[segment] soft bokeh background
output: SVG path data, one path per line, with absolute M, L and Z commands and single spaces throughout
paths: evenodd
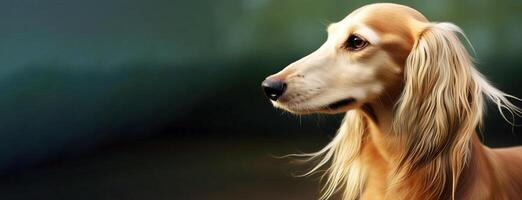
M 140 1 L 136 0 L 2 0 L 0 8 L 0 199 L 317 199 L 318 177 L 294 179 L 291 175 L 305 170 L 306 166 L 293 165 L 286 159 L 275 159 L 274 155 L 317 150 L 333 136 L 342 116 L 318 116 L 298 117 L 273 109 L 261 92 L 260 83 L 265 77 L 317 48 L 326 38 L 325 28 L 328 23 L 341 19 L 354 9 L 374 1 L 346 0 L 195 0 L 191 1 L 165 0 Z M 501 0 L 427 1 L 411 0 L 398 2 L 414 7 L 434 21 L 450 21 L 462 26 L 477 50 L 478 66 L 499 88 L 522 98 L 522 2 L 517 0 Z M 497 112 L 490 109 L 486 122 L 485 143 L 491 146 L 508 146 L 522 143 L 522 128 L 514 128 L 500 119 Z

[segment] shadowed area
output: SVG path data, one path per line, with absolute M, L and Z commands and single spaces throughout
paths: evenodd
M 151 197 L 155 199 L 291 199 L 317 199 L 317 191 L 319 187 L 316 182 L 317 178 L 309 179 L 291 177 L 290 173 L 296 170 L 295 165 L 292 170 L 288 159 L 277 159 L 272 155 L 266 153 L 266 149 L 279 152 L 285 152 L 294 151 L 295 141 L 280 141 L 276 142 L 260 138 L 254 142 L 250 140 L 227 139 L 223 140 L 205 140 L 179 139 L 173 142 L 171 138 L 161 138 L 141 143 L 124 145 L 116 148 L 105 148 L 100 151 L 87 155 L 80 159 L 73 159 L 66 161 L 54 161 L 41 168 L 27 171 L 22 175 L 6 176 L 2 178 L 0 193 L 2 199 L 77 199 L 147 199 Z M 300 145 L 309 147 L 314 145 L 306 144 L 301 140 L 296 140 Z

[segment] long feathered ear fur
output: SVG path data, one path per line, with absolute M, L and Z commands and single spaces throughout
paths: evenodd
M 492 86 L 474 67 L 471 57 L 459 39 L 457 33 L 464 35 L 461 29 L 450 23 L 432 23 L 423 31 L 407 59 L 404 71 L 404 89 L 395 107 L 392 131 L 403 148 L 401 154 L 396 157 L 397 162 L 390 186 L 387 199 L 454 199 L 458 179 L 470 155 L 471 138 L 481 123 L 484 109 L 484 96 L 497 105 L 503 117 L 507 119 L 503 111 L 520 116 L 521 110 L 512 104 L 507 98 L 516 98 L 506 94 Z M 360 154 L 368 126 L 362 112 L 357 109 L 348 112 L 337 134 L 330 144 L 316 153 L 294 155 L 308 157 L 307 161 L 319 158 L 319 163 L 307 175 L 319 170 L 323 166 L 329 164 L 325 174 L 326 182 L 321 199 L 327 199 L 341 188 L 344 188 L 343 199 L 351 200 L 359 198 L 364 188 L 365 173 L 360 161 Z M 415 177 L 415 184 L 408 184 L 412 177 Z
M 396 106 L 393 127 L 393 133 L 397 134 L 404 148 L 401 155 L 397 157 L 398 162 L 394 176 L 394 186 L 396 190 L 402 190 L 407 188 L 408 192 L 400 194 L 404 195 L 394 199 L 447 199 L 454 198 L 458 178 L 470 156 L 471 140 L 482 120 L 484 105 L 483 94 L 499 106 L 512 114 L 519 114 L 520 110 L 508 101 L 507 97 L 512 97 L 491 86 L 487 81 L 474 67 L 471 57 L 459 39 L 457 33 L 464 35 L 461 29 L 452 23 L 432 23 L 422 33 L 414 48 L 407 59 L 405 69 L 405 83 L 402 95 Z M 408 185 L 409 176 L 424 179 L 415 181 L 422 184 Z

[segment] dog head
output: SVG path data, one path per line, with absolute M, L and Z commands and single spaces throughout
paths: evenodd
M 274 106 L 299 114 L 314 113 L 334 113 L 343 112 L 383 98 L 389 98 L 395 94 L 400 93 L 403 80 L 403 71 L 406 60 L 417 40 L 419 34 L 427 24 L 426 18 L 415 10 L 405 6 L 393 4 L 372 4 L 356 10 L 340 21 L 329 25 L 327 29 L 328 37 L 325 43 L 318 49 L 309 55 L 291 64 L 279 72 L 266 78 L 262 84 L 263 89 L 272 102 Z

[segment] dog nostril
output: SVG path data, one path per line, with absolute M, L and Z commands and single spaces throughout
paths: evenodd
M 285 92 L 287 86 L 285 82 L 281 81 L 278 81 L 267 79 L 262 82 L 262 85 L 261 85 L 267 97 L 272 100 L 275 101 Z

